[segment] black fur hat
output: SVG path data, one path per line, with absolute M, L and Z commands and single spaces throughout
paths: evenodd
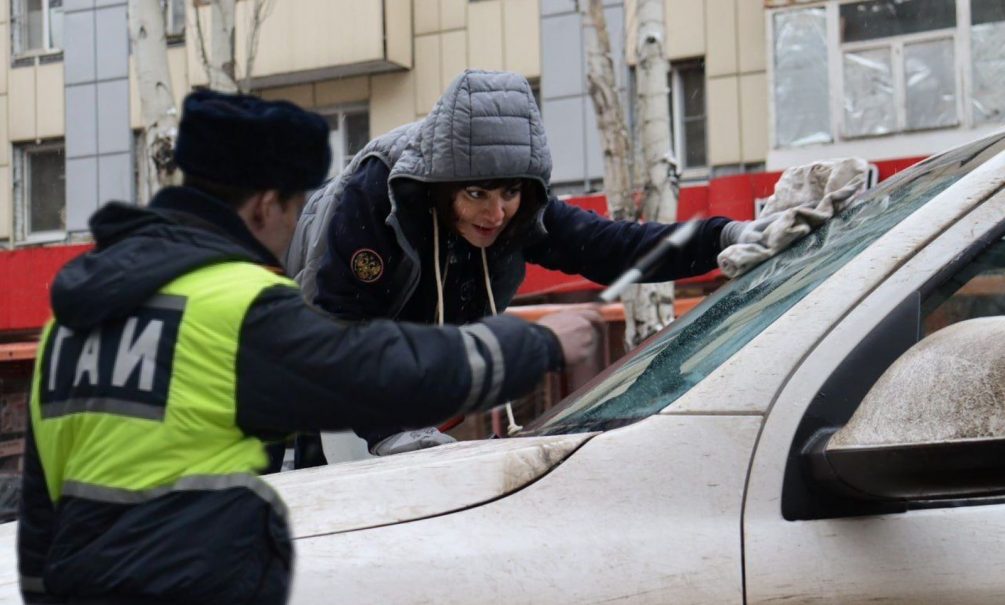
M 234 95 L 205 90 L 190 93 L 185 99 L 174 153 L 176 162 L 185 173 L 221 184 L 257 190 L 274 189 L 290 192 L 316 188 L 326 179 L 331 159 L 327 121 L 320 116 L 285 101 L 266 101 L 250 95 Z

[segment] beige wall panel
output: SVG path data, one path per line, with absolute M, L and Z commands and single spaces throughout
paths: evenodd
M 10 69 L 10 63 L 9 56 L 10 46 L 9 41 L 11 40 L 10 36 L 9 25 L 5 23 L 0 23 L 0 94 L 5 94 L 8 90 L 8 72 Z
M 10 147 L 9 143 L 7 119 L 8 115 L 8 98 L 4 95 L 0 95 L 0 166 L 10 165 Z
M 65 99 L 63 69 L 63 64 L 61 62 L 37 66 L 36 95 L 37 111 L 36 115 L 37 125 L 37 138 L 46 138 L 63 137 L 65 133 Z
M 10 13 L 8 0 L 0 0 L 0 23 L 4 23 L 8 22 Z M 4 38 L 5 41 L 9 39 Z
M 441 63 L 440 55 L 441 51 L 440 35 L 433 35 L 419 36 L 415 38 L 415 100 L 414 111 L 418 116 L 429 112 L 442 92 Z
M 460 30 L 441 34 L 441 92 L 446 89 L 449 84 L 468 67 L 467 60 L 467 45 L 468 37 L 466 31 Z
M 469 9 L 468 44 L 468 63 L 473 68 L 492 70 L 501 70 L 505 69 L 503 50 L 503 32 L 500 26 L 502 22 L 502 0 L 493 0 L 471 3 Z
M 411 0 L 384 0 L 384 15 L 386 32 L 387 60 L 409 69 L 413 66 L 412 45 L 412 5 Z
M 0 239 L 8 239 L 11 235 L 11 225 L 13 212 L 12 203 L 12 172 L 10 166 L 0 166 Z M 10 147 L 4 140 L 0 145 Z
M 383 3 L 373 0 L 284 0 L 275 2 L 273 11 L 263 25 L 253 75 L 257 77 L 384 59 Z M 245 46 L 246 32 L 239 29 L 237 33 L 239 66 L 244 67 L 246 51 Z M 253 4 L 249 2 L 239 2 L 237 23 L 248 23 L 247 12 Z
M 707 80 L 707 98 L 708 160 L 710 165 L 735 164 L 741 162 L 740 137 L 740 114 L 737 77 L 721 77 Z
M 9 75 L 10 90 L 8 96 L 8 109 L 9 141 L 27 141 L 36 139 L 36 125 L 35 121 L 36 105 L 35 68 L 30 67 L 11 68 Z
M 328 107 L 342 104 L 367 101 L 370 97 L 370 81 L 368 76 L 359 76 L 350 78 L 317 82 L 315 86 L 314 101 L 317 107 Z
M 705 0 L 665 0 L 665 9 L 667 40 L 666 53 L 670 61 L 704 56 L 706 52 L 705 41 Z
M 706 16 L 706 75 L 711 76 L 727 75 L 737 73 L 737 47 L 736 0 L 705 0 Z
M 424 34 L 434 33 L 439 31 L 440 23 L 440 0 L 414 0 L 413 5 L 413 9 L 414 31 L 416 36 Z
M 135 130 L 142 128 L 142 119 L 138 87 L 138 78 L 136 74 L 135 57 L 130 54 L 129 61 L 129 97 L 130 119 L 130 128 Z
M 506 70 L 518 72 L 529 78 L 538 78 L 541 74 L 540 41 L 540 8 L 537 0 L 503 0 L 504 61 Z
M 742 158 L 745 163 L 765 161 L 769 150 L 768 131 L 769 123 L 767 77 L 764 73 L 742 75 L 740 79 L 740 106 L 741 122 Z
M 282 100 L 291 102 L 305 108 L 310 108 L 315 107 L 314 88 L 314 84 L 309 83 L 305 84 L 291 86 L 270 88 L 258 91 L 260 96 L 264 99 L 269 100 Z
M 766 69 L 765 55 L 766 51 L 765 16 L 762 0 L 737 0 L 738 53 L 739 71 L 743 73 L 762 71 Z
M 440 0 L 440 29 L 444 31 L 456 29 L 464 29 L 467 25 L 467 11 L 469 0 Z
M 414 95 L 414 82 L 415 76 L 413 72 L 409 71 L 373 76 L 371 80 L 370 119 L 371 136 L 376 137 L 404 124 L 414 121 L 416 117 Z

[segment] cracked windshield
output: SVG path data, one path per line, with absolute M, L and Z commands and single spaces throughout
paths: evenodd
M 1005 138 L 999 135 L 926 162 L 889 180 L 862 195 L 843 212 L 785 251 L 724 287 L 653 340 L 589 391 L 576 395 L 529 427 L 526 434 L 553 434 L 599 430 L 616 427 L 644 418 L 671 404 L 851 259 L 915 210 L 925 204 L 977 166 L 1005 147 Z

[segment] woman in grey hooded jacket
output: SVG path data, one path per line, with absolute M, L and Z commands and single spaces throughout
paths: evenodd
M 509 72 L 466 71 L 452 83 L 425 119 L 401 127 L 370 142 L 338 177 L 313 196 L 302 215 L 286 266 L 296 276 L 309 302 L 336 316 L 352 321 L 387 318 L 427 323 L 465 324 L 506 309 L 523 280 L 527 262 L 608 284 L 679 225 L 612 221 L 563 202 L 548 194 L 551 161 L 541 117 L 526 78 Z M 714 270 L 727 218 L 715 217 L 701 221 L 694 236 L 646 277 L 648 281 L 668 281 Z M 434 430 L 406 431 L 396 428 L 357 427 L 373 453 L 386 454 L 434 445 L 451 440 Z

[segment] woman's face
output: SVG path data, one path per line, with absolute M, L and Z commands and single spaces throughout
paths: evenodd
M 456 219 L 456 230 L 467 242 L 476 247 L 483 248 L 491 247 L 518 211 L 521 201 L 521 185 L 516 183 L 505 188 L 493 189 L 486 189 L 473 185 L 464 187 L 454 194 L 452 205 Z

